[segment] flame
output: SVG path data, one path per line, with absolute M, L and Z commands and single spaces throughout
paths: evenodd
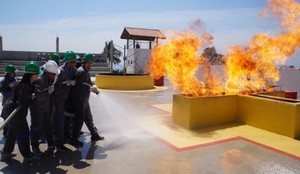
M 262 14 L 273 13 L 280 20 L 282 28 L 284 26 L 284 31 L 273 37 L 268 35 L 265 33 L 261 33 L 254 36 L 251 41 L 244 46 L 235 46 L 229 48 L 230 52 L 226 57 L 227 80 L 225 86 L 227 93 L 246 93 L 246 94 L 255 92 L 272 90 L 272 86 L 279 80 L 279 73 L 276 67 L 277 64 L 282 64 L 286 62 L 287 58 L 294 54 L 296 48 L 299 47 L 300 32 L 300 6 L 294 0 L 269 0 L 270 5 Z
M 207 32 L 182 32 L 163 45 L 156 45 L 151 54 L 149 65 L 150 72 L 154 78 L 158 78 L 164 75 L 168 76 L 171 83 L 185 95 L 195 96 L 210 95 L 219 95 L 225 90 L 227 94 L 246 94 L 272 90 L 272 86 L 280 79 L 279 72 L 276 65 L 280 64 L 284 64 L 289 57 L 294 54 L 295 50 L 300 47 L 300 5 L 294 0 L 268 0 L 269 6 L 261 13 L 264 15 L 273 14 L 279 20 L 282 31 L 275 36 L 271 36 L 266 33 L 260 33 L 252 37 L 249 42 L 242 46 L 233 46 L 229 47 L 229 53 L 225 56 L 225 63 L 226 78 L 223 86 L 219 79 L 211 69 L 211 65 L 206 63 L 202 57 L 198 56 L 198 51 L 211 42 L 212 38 Z M 203 64 L 205 69 L 205 82 L 200 81 L 194 76 L 199 66 L 199 64 Z M 198 27 L 204 24 L 198 20 L 190 27 L 195 31 L 201 27 Z
M 166 75 L 175 88 L 180 90 L 182 94 L 192 96 L 201 96 L 207 94 L 207 89 L 204 85 L 204 83 L 200 81 L 195 77 L 195 73 L 200 63 L 203 62 L 203 58 L 198 55 L 199 49 L 208 44 L 211 43 L 212 37 L 208 33 L 204 32 L 198 32 L 201 30 L 202 24 L 201 20 L 196 20 L 191 26 L 189 32 L 179 32 L 165 44 L 156 45 L 152 51 L 151 56 L 149 62 L 149 69 L 153 77 L 157 79 L 162 76 Z
M 183 94 L 196 96 L 203 93 L 203 84 L 198 81 L 194 75 L 202 59 L 196 55 L 198 49 L 202 46 L 202 41 L 198 36 L 194 35 L 183 34 L 182 36 L 172 39 L 168 44 L 160 45 L 155 46 L 151 54 L 150 61 L 150 71 L 154 78 L 158 78 L 164 75 L 168 76 L 170 81 L 174 86 L 176 88 L 180 90 Z

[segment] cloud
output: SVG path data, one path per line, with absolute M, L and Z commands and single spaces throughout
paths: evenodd
M 247 41 L 251 36 L 257 32 L 271 30 L 269 26 L 273 24 L 271 21 L 270 24 L 264 20 L 259 19 L 258 14 L 260 9 L 251 8 L 243 9 L 229 9 L 182 11 L 148 12 L 132 13 L 105 14 L 91 13 L 71 18 L 56 20 L 41 21 L 34 23 L 27 22 L 27 23 L 11 25 L 0 25 L 0 29 L 3 39 L 3 47 L 7 50 L 20 50 L 43 51 L 55 51 L 55 38 L 57 34 L 60 38 L 60 51 L 73 50 L 79 52 L 101 52 L 104 46 L 105 41 L 112 40 L 121 47 L 127 42 L 125 40 L 121 40 L 120 36 L 124 27 L 132 27 L 151 28 L 164 30 L 169 29 L 185 29 L 189 23 L 196 19 L 201 19 L 204 23 L 208 32 L 214 36 L 215 40 L 215 45 L 221 49 L 225 50 L 226 45 L 239 44 Z

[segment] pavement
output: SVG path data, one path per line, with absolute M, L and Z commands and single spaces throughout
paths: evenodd
M 106 140 L 91 143 L 89 131 L 84 125 L 83 129 L 84 133 L 79 139 L 85 143 L 83 148 L 76 148 L 67 144 L 71 151 L 65 152 L 56 151 L 52 157 L 44 155 L 41 159 L 30 164 L 24 163 L 16 145 L 15 147 L 16 157 L 6 162 L 0 162 L 0 173 L 24 173 L 28 174 L 35 173 L 44 173 L 63 174 L 67 173 L 78 174 L 84 173 L 97 174 L 101 173 L 106 174 L 190 174 L 207 173 L 211 174 L 260 173 L 300 173 L 300 141 L 247 125 L 233 124 L 223 125 L 195 130 L 187 130 L 172 122 L 172 95 L 178 93 L 166 81 L 165 86 L 151 90 L 133 91 L 101 90 L 99 95 L 91 94 L 90 103 L 95 125 L 99 129 L 100 135 L 104 136 Z M 4 141 L 3 138 L 0 142 L 0 149 L 2 149 Z M 41 144 L 42 151 L 46 148 L 46 144 Z M 2 134 L 0 131 L 0 140 Z

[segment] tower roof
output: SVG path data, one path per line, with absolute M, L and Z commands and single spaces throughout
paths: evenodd
M 122 33 L 121 38 L 122 39 L 131 39 L 140 40 L 153 41 L 157 38 L 158 39 L 166 39 L 165 35 L 159 30 L 157 29 L 151 29 L 139 28 L 125 27 Z

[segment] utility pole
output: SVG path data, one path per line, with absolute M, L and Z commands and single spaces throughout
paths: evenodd
M 3 50 L 3 45 L 2 40 L 2 36 L 0 34 L 0 54 Z
M 111 39 L 110 44 L 110 51 L 109 49 L 110 53 L 110 59 L 111 73 L 113 72 L 113 67 L 114 53 L 113 55 L 114 51 L 113 41 Z
M 111 57 L 108 57 L 109 51 L 108 53 L 109 50 L 110 42 L 108 43 L 109 42 L 105 42 L 104 54 L 106 61 L 107 62 L 109 67 L 110 67 L 110 72 L 112 72 L 111 61 Z M 108 61 L 109 58 L 109 63 Z
M 57 34 L 56 39 L 56 53 L 59 54 L 59 38 Z
M 126 73 L 126 61 L 127 59 L 125 55 L 127 55 L 125 53 L 126 49 L 126 45 L 124 45 L 124 53 L 123 51 L 124 55 L 123 62 L 124 63 L 123 70 L 123 74 L 125 77 Z

